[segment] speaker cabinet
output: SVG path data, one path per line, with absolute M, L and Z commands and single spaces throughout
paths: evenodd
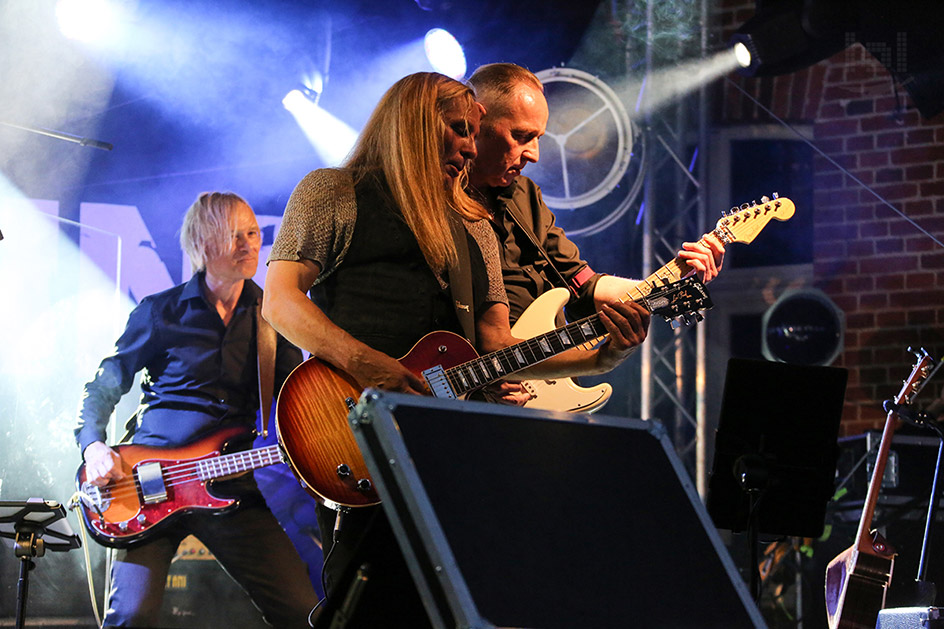
M 463 402 L 367 391 L 348 418 L 434 627 L 514 626 L 548 629 L 583 627 L 690 627 L 714 628 L 763 627 L 764 623 L 659 422 L 547 412 L 474 402 Z
M 267 627 L 260 612 L 254 606 L 249 597 L 233 579 L 228 576 L 207 548 L 196 537 L 188 536 L 181 543 L 168 572 L 163 603 L 161 610 L 160 626 L 167 628 L 226 626 L 250 629 Z

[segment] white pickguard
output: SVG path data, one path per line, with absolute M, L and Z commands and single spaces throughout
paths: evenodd
M 613 393 L 611 385 L 604 383 L 591 387 L 580 387 L 572 378 L 559 378 L 551 380 L 529 380 L 522 383 L 533 397 L 525 406 L 529 408 L 573 412 L 594 412 L 603 407 Z M 512 335 L 518 338 L 527 339 L 556 329 L 555 318 L 568 301 L 570 296 L 568 290 L 563 288 L 555 288 L 538 297 L 523 313 L 512 328 Z

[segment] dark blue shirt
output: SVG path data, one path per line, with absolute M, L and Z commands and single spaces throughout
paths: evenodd
M 212 429 L 238 422 L 253 425 L 259 408 L 255 330 L 255 305 L 263 291 L 251 280 L 246 281 L 229 324 L 225 326 L 217 311 L 205 299 L 202 288 L 204 273 L 200 272 L 185 283 L 143 299 L 130 315 L 127 324 L 112 353 L 102 361 L 93 380 L 85 385 L 75 435 L 82 452 L 93 441 L 107 441 L 105 431 L 110 416 L 121 397 L 130 390 L 136 373 L 143 370 L 141 385 L 142 391 L 139 407 L 127 424 L 134 443 L 156 446 L 175 446 L 184 444 Z M 301 362 L 301 352 L 279 335 L 277 350 L 275 391 L 279 389 L 290 371 Z

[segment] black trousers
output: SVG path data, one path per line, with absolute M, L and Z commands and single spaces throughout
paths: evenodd
M 309 628 L 308 615 L 317 603 L 317 595 L 312 586 L 307 567 L 301 559 L 291 541 L 269 509 L 261 504 L 239 508 L 230 513 L 215 515 L 195 513 L 186 515 L 161 537 L 130 549 L 119 551 L 112 565 L 112 584 L 103 625 L 111 626 L 151 627 L 158 623 L 169 566 L 180 542 L 187 534 L 192 534 L 205 544 L 228 574 L 243 588 L 269 624 L 277 627 L 296 628 Z
M 314 623 L 315 629 L 327 629 L 332 626 L 353 629 L 400 628 L 422 629 L 431 626 L 423 604 L 383 509 L 379 506 L 357 508 L 342 514 L 336 542 L 333 538 L 337 511 L 318 505 L 317 516 L 322 535 L 323 550 L 327 560 L 325 565 L 327 597 Z

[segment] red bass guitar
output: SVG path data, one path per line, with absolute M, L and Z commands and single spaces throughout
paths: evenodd
M 231 477 L 259 468 L 283 462 L 277 445 L 223 454 L 231 444 L 248 441 L 252 435 L 245 427 L 231 427 L 219 430 L 181 447 L 165 448 L 130 444 L 113 447 L 119 456 L 122 476 L 102 487 L 96 487 L 87 481 L 84 462 L 78 469 L 76 482 L 81 497 L 80 506 L 83 522 L 92 537 L 103 545 L 115 548 L 131 546 L 144 540 L 179 515 L 199 510 L 219 513 L 236 507 L 239 499 L 216 497 L 210 490 L 213 481 Z

